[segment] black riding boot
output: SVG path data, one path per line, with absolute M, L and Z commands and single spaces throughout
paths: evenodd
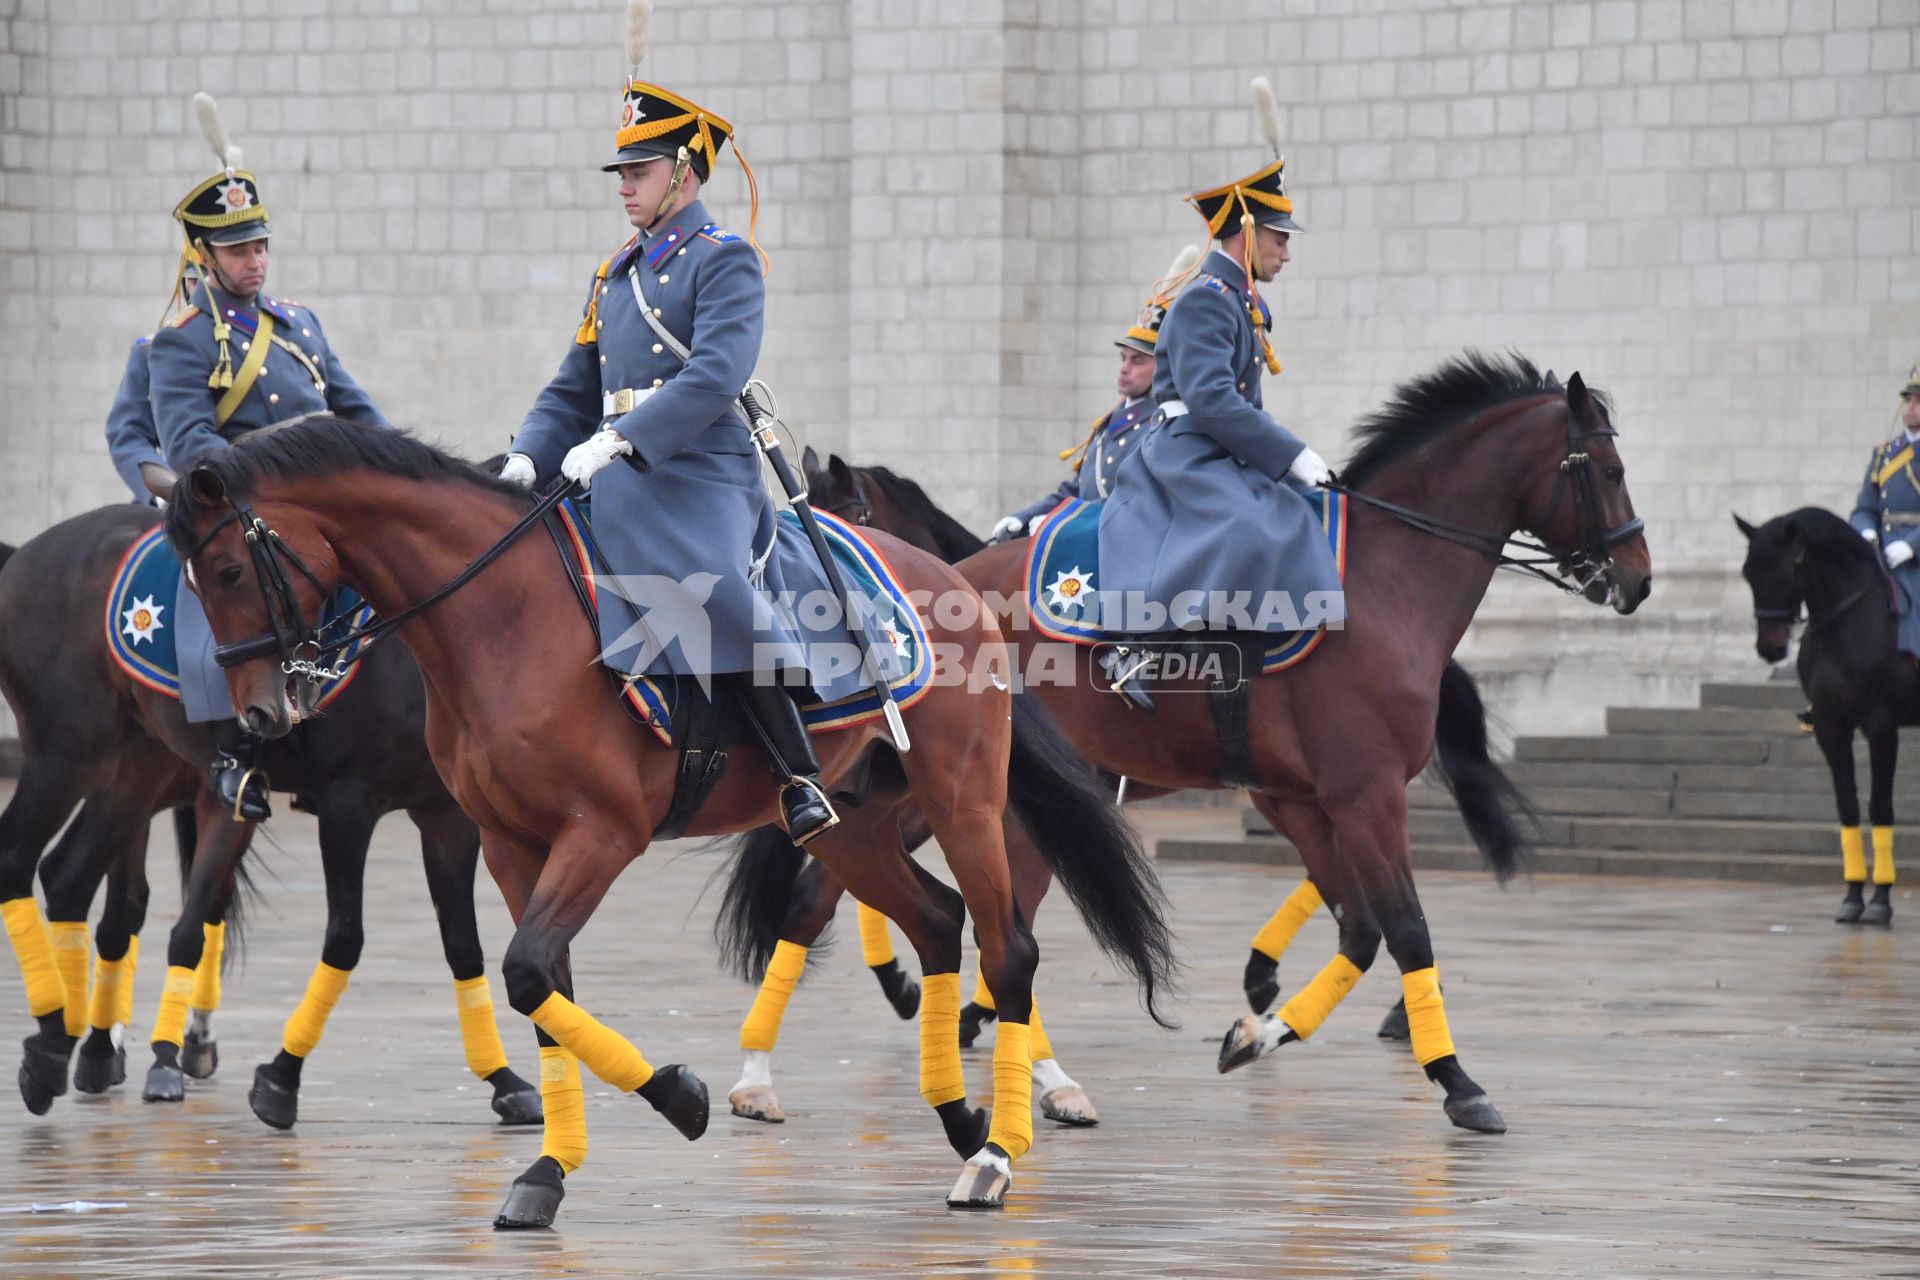
M 748 715 L 758 726 L 771 756 L 776 779 L 782 781 L 781 802 L 789 839 L 802 846 L 840 822 L 819 781 L 820 768 L 795 699 L 782 686 L 758 683 L 749 676 L 735 684 Z
M 259 736 L 246 732 L 235 719 L 222 723 L 210 772 L 211 788 L 235 822 L 266 820 L 271 815 L 267 774 L 258 767 L 265 743 Z

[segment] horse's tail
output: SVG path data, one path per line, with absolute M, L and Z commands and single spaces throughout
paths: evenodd
M 1138 836 L 1090 765 L 1075 752 L 1034 697 L 1022 696 L 1013 699 L 1012 740 L 1008 802 L 1080 913 L 1096 943 L 1137 980 L 1147 1013 L 1165 1028 L 1175 1026 L 1158 1010 L 1158 998 L 1173 988 L 1178 966 L 1165 916 L 1167 900 Z
M 248 864 L 248 853 L 243 853 L 235 866 L 236 885 L 223 918 L 226 927 L 223 968 L 229 967 L 244 953 L 249 918 L 247 908 L 251 901 L 261 896 Z M 175 806 L 172 812 L 181 891 L 185 894 L 194 862 L 198 836 L 197 821 L 193 805 Z
M 778 942 L 796 880 L 807 856 L 779 826 L 770 824 L 743 834 L 737 841 L 714 930 L 723 968 L 750 983 L 759 982 Z
M 1518 819 L 1532 820 L 1535 811 L 1520 788 L 1489 755 L 1486 710 L 1473 677 L 1456 662 L 1450 661 L 1443 672 L 1435 730 L 1437 775 L 1454 798 L 1468 830 L 1500 882 L 1510 880 L 1531 852 L 1531 844 Z

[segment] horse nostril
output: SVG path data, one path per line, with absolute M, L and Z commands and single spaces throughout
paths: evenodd
M 1650 573 L 1643 581 L 1641 587 L 1639 594 L 1639 598 L 1640 602 L 1644 602 L 1650 597 L 1652 588 L 1652 577 Z

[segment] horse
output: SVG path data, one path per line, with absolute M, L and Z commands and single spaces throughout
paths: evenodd
M 131 677 L 109 654 L 101 619 L 109 584 L 130 546 L 155 526 L 157 513 L 125 503 L 74 516 L 29 541 L 0 568 L 0 686 L 19 721 L 25 756 L 20 784 L 0 820 L 0 898 L 13 914 L 33 914 L 32 877 L 37 863 L 52 924 L 20 929 L 13 938 L 39 1028 L 25 1042 L 18 1084 L 29 1112 L 43 1115 L 64 1091 L 77 1038 L 85 1034 L 72 1069 L 77 1090 L 99 1093 L 125 1075 L 112 1033 L 131 997 L 133 943 L 146 913 L 144 858 L 150 820 L 174 806 L 184 881 L 182 913 L 168 940 L 169 984 L 156 1025 L 143 1098 L 163 1102 L 184 1098 L 184 1075 L 211 1076 L 219 1060 L 208 1017 L 219 1002 L 224 928 L 254 827 L 224 814 L 203 780 L 213 748 L 213 725 L 189 725 L 179 700 Z M 334 702 L 299 737 L 275 746 L 264 762 L 276 784 L 302 794 L 318 813 L 328 916 L 320 964 L 275 1060 L 257 1067 L 248 1102 L 261 1121 L 283 1130 L 296 1123 L 301 1069 L 361 952 L 364 869 L 373 827 L 383 814 L 404 808 L 421 833 L 423 860 L 456 995 L 469 1068 L 492 1087 L 490 1106 L 505 1124 L 540 1123 L 539 1093 L 508 1066 L 493 1015 L 472 901 L 479 837 L 434 774 L 423 745 L 424 699 L 420 676 L 401 650 L 369 656 Z M 107 905 L 96 936 L 98 982 L 88 997 L 85 922 L 103 874 L 108 880 Z M 45 858 L 40 853 L 79 803 L 80 813 Z
M 1807 506 L 1754 527 L 1736 514 L 1734 523 L 1749 542 L 1742 572 L 1753 596 L 1757 653 L 1772 665 L 1787 658 L 1795 622 L 1805 617 L 1796 664 L 1800 682 L 1811 703 L 1813 732 L 1832 777 L 1840 827 L 1845 892 L 1836 923 L 1888 925 L 1892 917 L 1894 795 L 1900 727 L 1920 724 L 1920 672 L 1914 659 L 1896 648 L 1896 585 L 1876 549 L 1839 515 Z M 1866 738 L 1870 767 L 1869 821 L 1872 827 L 1874 893 L 1870 902 L 1863 899 L 1868 874 L 1855 769 L 1855 733 Z
M 1276 1015 L 1242 1017 L 1223 1037 L 1217 1068 L 1228 1072 L 1313 1033 L 1386 945 L 1399 966 L 1414 1058 L 1445 1094 L 1444 1113 L 1459 1128 L 1503 1133 L 1505 1120 L 1462 1066 L 1447 1030 L 1434 955 L 1410 869 L 1405 787 L 1435 752 L 1455 754 L 1469 777 L 1459 796 L 1498 880 L 1516 873 L 1524 845 L 1501 803 L 1510 796 L 1486 755 L 1484 712 L 1470 682 L 1448 677 L 1451 659 L 1498 565 L 1511 565 L 1629 615 L 1651 594 L 1652 560 L 1628 493 L 1609 402 L 1575 375 L 1563 385 L 1522 357 L 1467 353 L 1399 387 L 1388 403 L 1360 423 L 1341 487 L 1350 502 L 1345 629 L 1329 631 L 1309 661 L 1253 680 L 1248 720 L 1254 806 L 1299 850 L 1313 885 L 1336 910 L 1340 953 Z M 975 553 L 955 566 L 987 598 L 1014 602 L 1006 618 L 1023 673 L 1052 672 L 1026 683 L 1081 752 L 1106 773 L 1165 791 L 1225 787 L 1219 734 L 1204 697 L 1168 698 L 1150 719 L 1109 693 L 1089 650 L 1078 646 L 1063 671 L 1057 646 L 1037 635 L 1022 615 L 1027 545 L 1003 544 Z M 1522 529 L 1538 538 L 1523 558 L 1504 552 Z
M 251 730 L 275 738 L 289 731 L 297 688 L 316 660 L 312 623 L 321 599 L 337 585 L 351 585 L 383 619 L 359 640 L 374 646 L 393 635 L 411 650 L 426 682 L 428 751 L 454 797 L 480 827 L 484 857 L 516 923 L 501 966 L 510 1004 L 533 1021 L 541 1039 L 545 1135 L 541 1155 L 513 1181 L 495 1228 L 550 1226 L 586 1148 L 581 1064 L 623 1093 L 637 1093 L 689 1141 L 707 1129 L 707 1088 L 682 1064 L 653 1067 L 633 1044 L 573 1001 L 569 947 L 619 873 L 644 852 L 674 806 L 679 755 L 627 709 L 620 682 L 602 664 L 589 587 L 575 585 L 550 548 L 522 537 L 556 507 L 564 489 L 539 499 L 409 436 L 321 417 L 244 438 L 185 477 L 166 516 L 168 533 L 197 582 L 239 712 Z M 825 783 L 841 798 L 842 822 L 808 845 L 859 897 L 901 925 L 922 961 L 922 1092 L 965 1163 L 946 1201 L 960 1207 L 999 1207 L 1033 1135 L 1025 1032 L 1038 949 L 1009 879 L 1003 827 L 1010 806 L 1018 825 L 1084 820 L 1075 840 L 1049 847 L 1054 867 L 1107 951 L 1133 975 L 1149 1016 L 1175 975 L 1161 892 L 1142 849 L 1043 714 L 1017 708 L 1003 678 L 1008 648 L 975 592 L 948 566 L 882 534 L 866 535 L 906 592 L 953 600 L 958 621 L 937 609 L 925 627 L 944 668 L 902 712 L 912 743 L 892 742 L 873 718 L 819 735 Z M 962 908 L 972 916 L 1002 1015 L 991 1115 L 969 1108 L 956 1040 Z M 681 830 L 712 836 L 766 825 L 779 812 L 771 772 L 755 741 L 730 747 L 731 762 Z M 897 816 L 910 800 L 934 828 L 959 892 L 935 881 L 898 847 Z M 1009 793 L 1009 767 L 1033 780 Z

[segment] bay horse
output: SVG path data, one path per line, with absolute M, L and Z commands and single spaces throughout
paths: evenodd
M 1895 815 L 1894 794 L 1901 727 L 1920 724 L 1920 667 L 1897 647 L 1896 585 L 1877 549 L 1836 513 L 1808 506 L 1753 526 L 1735 514 L 1734 521 L 1749 543 L 1742 571 L 1753 596 L 1757 654 L 1771 665 L 1786 659 L 1796 621 L 1805 618 L 1795 667 L 1811 705 L 1814 735 L 1831 774 L 1839 820 L 1845 890 L 1836 923 L 1890 925 Z M 1866 738 L 1870 769 L 1869 822 L 1872 829 L 1874 893 L 1870 902 L 1863 893 L 1868 874 L 1855 766 L 1855 734 Z
M 241 716 L 252 730 L 276 738 L 292 727 L 292 685 L 319 659 L 309 642 L 318 601 L 340 583 L 354 587 L 382 617 L 370 640 L 394 634 L 413 652 L 426 683 L 428 751 L 451 792 L 480 828 L 484 856 L 517 924 L 502 964 L 509 1002 L 534 1022 L 541 1039 L 546 1132 L 541 1156 L 515 1180 L 495 1227 L 549 1226 L 587 1145 L 579 1066 L 645 1100 L 690 1141 L 708 1126 L 707 1088 L 683 1065 L 651 1066 L 632 1043 L 573 1002 L 569 947 L 620 872 L 644 852 L 672 806 L 678 755 L 627 711 L 617 683 L 599 663 L 598 633 L 550 544 L 523 537 L 561 498 L 557 490 L 540 499 L 406 435 L 320 417 L 248 436 L 186 476 L 167 515 L 168 534 L 195 576 Z M 1138 982 L 1149 1015 L 1175 969 L 1158 885 L 1139 845 L 1044 716 L 1016 708 L 1005 681 L 1006 643 L 976 594 L 949 566 L 878 533 L 869 537 L 906 591 L 955 603 L 926 622 L 944 671 L 905 712 L 913 748 L 896 751 L 872 720 L 819 735 L 823 779 L 844 799 L 841 825 L 808 845 L 857 895 L 901 925 L 922 961 L 922 1092 L 966 1162 L 947 1200 L 957 1206 L 998 1207 L 1033 1133 L 1025 1035 L 1038 949 L 1010 883 L 1002 827 L 1009 806 L 1022 824 L 1083 820 L 1076 841 L 1047 849 L 1097 937 Z M 968 1108 L 956 1039 L 961 910 L 971 913 L 1002 1016 L 991 1117 Z M 684 831 L 708 836 L 766 825 L 779 812 L 771 773 L 756 746 L 742 745 Z M 910 801 L 927 817 L 960 888 L 956 894 L 919 868 L 898 845 L 898 814 Z M 1009 765 L 1032 782 L 1009 793 Z
M 125 1073 L 113 1036 L 131 994 L 133 946 L 146 912 L 145 853 L 151 818 L 174 806 L 184 879 L 182 913 L 168 940 L 168 971 L 192 976 L 164 998 L 143 1095 L 150 1102 L 184 1098 L 184 1075 L 211 1076 L 219 1060 L 209 1018 L 219 1001 L 223 932 L 254 826 L 231 821 L 204 783 L 215 726 L 188 724 L 179 700 L 132 678 L 111 658 L 101 622 L 110 583 L 129 548 L 155 526 L 157 512 L 125 503 L 74 516 L 27 542 L 0 568 L 0 686 L 19 723 L 25 757 L 20 784 L 0 819 L 0 898 L 13 914 L 37 916 L 32 885 L 37 863 L 51 922 L 20 929 L 13 939 L 38 1028 L 25 1042 L 18 1084 L 29 1112 L 43 1115 L 67 1088 L 70 1059 L 77 1090 L 100 1093 Z M 424 747 L 424 693 L 417 670 L 398 648 L 364 662 L 345 689 L 299 737 L 275 745 L 264 762 L 275 784 L 307 797 L 317 811 L 328 917 L 315 984 L 291 1020 L 282 1052 L 257 1069 L 248 1102 L 263 1123 L 289 1129 L 296 1121 L 301 1069 L 361 952 L 364 869 L 373 828 L 383 814 L 404 808 L 418 830 L 471 1071 L 490 1085 L 492 1110 L 509 1125 L 540 1122 L 539 1092 L 507 1065 L 488 994 L 472 894 L 479 853 L 478 834 L 441 785 Z M 109 892 L 96 937 L 95 990 L 89 1000 L 85 923 L 103 875 Z M 44 858 L 41 852 L 78 803 L 81 811 Z
M 1300 667 L 1254 679 L 1248 723 L 1256 785 L 1248 790 L 1255 807 L 1298 848 L 1312 883 L 1333 907 L 1340 926 L 1339 954 L 1277 1014 L 1242 1018 L 1223 1038 L 1218 1066 L 1226 1072 L 1313 1033 L 1375 959 L 1382 940 L 1399 966 L 1414 1058 L 1445 1092 L 1444 1112 L 1460 1128 L 1502 1133 L 1505 1120 L 1461 1065 L 1447 1029 L 1431 942 L 1413 883 L 1405 790 L 1457 722 L 1461 758 L 1475 771 L 1486 767 L 1484 710 L 1451 657 L 1499 565 L 1510 564 L 1629 615 L 1651 594 L 1651 558 L 1629 496 L 1608 401 L 1575 375 L 1563 385 L 1522 357 L 1467 353 L 1400 387 L 1386 405 L 1359 424 L 1341 488 L 1351 496 L 1345 623 Z M 1028 547 L 1024 542 L 988 547 L 955 565 L 986 598 L 1013 602 L 1005 619 L 1023 673 L 1050 668 L 1055 678 L 1026 683 L 1081 752 L 1105 773 L 1163 791 L 1222 788 L 1219 735 L 1204 697 L 1169 698 L 1148 718 L 1108 692 L 1088 649 L 1076 645 L 1067 679 L 1060 676 L 1057 646 L 1026 625 L 1023 587 Z M 1482 846 L 1502 882 L 1516 871 L 1523 846 L 1504 812 L 1491 812 Z M 1504 554 L 1521 529 L 1539 539 L 1525 559 Z M 1508 796 L 1482 771 L 1472 794 L 1497 802 Z

